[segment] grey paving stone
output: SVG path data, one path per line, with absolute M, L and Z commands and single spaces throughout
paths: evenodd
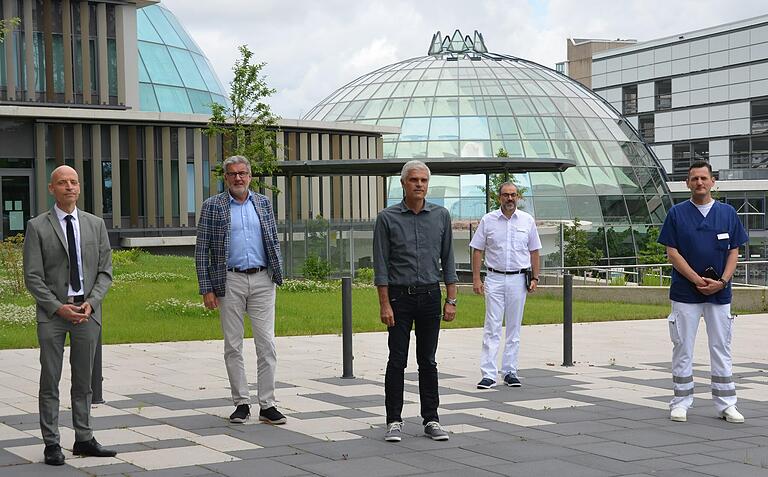
M 559 459 L 564 461 L 589 467 L 604 471 L 618 475 L 633 474 L 641 474 L 652 471 L 648 467 L 640 465 L 636 463 L 623 461 L 603 456 L 586 453 L 582 453 L 577 455 L 561 457 Z
M 127 463 L 123 463 L 119 464 L 115 464 L 91 467 L 87 467 L 87 471 L 90 475 L 97 476 L 122 475 L 134 472 L 140 472 L 144 469 Z
M 101 417 L 92 419 L 92 429 L 97 432 L 96 436 L 98 440 L 98 431 L 100 430 L 121 428 L 145 426 L 150 425 L 157 425 L 157 421 L 140 416 L 132 415 L 119 415 L 117 416 Z M 62 421 L 60 418 L 60 424 L 69 426 L 71 421 Z
M 488 440 L 483 440 L 467 434 L 453 434 L 449 441 L 434 441 L 421 434 L 412 438 L 405 439 L 397 445 L 411 451 L 425 451 L 442 450 L 462 447 L 463 448 L 469 448 L 473 446 L 487 444 Z
M 377 401 L 383 401 L 383 393 L 379 395 L 351 396 L 347 396 L 330 393 L 314 393 L 302 395 L 305 397 L 333 404 L 346 405 L 350 405 L 352 408 L 357 406 L 351 406 L 351 403 Z
M 54 475 L 57 477 L 85 477 L 89 475 L 86 471 L 79 470 L 67 465 L 56 467 L 49 466 L 42 463 L 30 463 L 5 467 L 0 467 L 0 475 L 16 477 L 36 477 Z
M 228 423 L 227 419 L 221 417 L 210 415 L 195 415 L 192 416 L 161 418 L 155 420 L 155 424 L 158 422 L 164 423 L 181 429 L 192 431 L 199 429 L 213 427 L 218 427 L 222 425 L 222 423 Z
M 164 449 L 182 447 L 193 446 L 198 444 L 191 441 L 184 439 L 162 439 L 164 440 L 148 441 L 143 443 L 146 447 L 153 449 Z
M 728 463 L 699 466 L 690 469 L 703 474 L 721 477 L 725 476 L 730 477 L 764 477 L 768 476 L 768 469 L 759 466 L 733 462 L 734 463 Z
M 633 429 L 638 429 L 643 428 L 652 427 L 652 424 L 646 421 L 641 421 L 628 419 L 619 417 L 619 418 L 606 419 L 595 421 L 614 426 Z
M 267 458 L 268 459 L 262 459 L 242 461 L 237 461 L 215 464 L 209 464 L 202 466 L 221 475 L 229 477 L 251 477 L 255 475 L 259 475 L 279 477 L 292 477 L 305 474 L 304 470 Z
M 430 454 L 429 452 L 407 452 L 403 453 L 400 452 L 387 455 L 386 458 L 414 467 L 420 468 L 430 472 L 444 471 L 451 470 L 462 469 L 466 467 L 464 464 Z
M 702 439 L 710 440 L 737 439 L 747 437 L 751 437 L 751 434 L 747 433 L 740 429 L 738 424 L 726 423 L 717 419 L 713 419 L 705 424 L 701 424 L 692 422 L 680 423 L 671 423 L 663 429 L 678 433 L 696 437 Z M 728 426 L 722 426 L 723 422 Z
M 673 459 L 687 464 L 697 466 L 715 464 L 726 462 L 728 461 L 725 459 L 718 458 L 703 454 L 690 454 L 686 455 L 679 455 Z
M 560 436 L 553 438 L 537 439 L 537 440 L 551 445 L 574 448 L 580 445 L 597 443 L 601 442 L 605 442 L 605 440 L 589 435 L 570 435 L 568 436 Z
M 31 437 L 26 438 L 6 440 L 0 441 L 2 448 L 16 447 L 19 446 L 33 445 L 38 444 L 42 446 L 44 442 L 40 439 L 35 437 L 29 436 Z
M 290 419 L 308 420 L 322 418 L 327 418 L 332 416 L 326 412 L 317 411 L 313 412 L 304 412 L 292 414 L 286 416 Z M 255 414 L 251 417 L 256 418 L 258 417 Z
M 438 372 L 438 380 L 449 379 L 464 378 L 464 376 L 455 375 L 441 372 Z M 418 372 L 406 372 L 405 375 L 405 379 L 411 381 L 418 381 Z M 383 384 L 383 380 L 382 382 L 378 384 Z M 439 369 L 439 362 L 438 367 Z
M 651 469 L 655 472 L 661 470 L 675 470 L 684 468 L 690 466 L 686 464 L 674 459 L 670 458 L 651 458 L 653 459 L 648 459 L 636 461 L 639 464 L 647 467 Z
M 28 461 L 4 449 L 0 448 L 0 474 L 4 473 L 4 468 L 15 465 L 28 463 Z M 3 442 L 4 447 L 6 442 Z M 41 447 L 41 453 L 42 451 L 42 445 Z
M 718 447 L 725 449 L 742 449 L 755 447 L 753 443 L 745 442 L 740 439 L 730 440 L 732 439 L 724 439 L 722 440 L 712 440 L 708 441 L 709 444 Z
M 336 377 L 315 379 L 313 381 L 340 386 L 352 386 L 364 384 L 370 384 L 379 385 L 383 388 L 383 375 L 381 381 L 376 381 L 368 379 L 361 378 L 349 379 L 344 379 L 340 377 Z M 444 376 L 449 377 L 453 377 L 455 376 L 443 375 L 441 372 L 438 376 L 439 379 Z M 411 379 L 408 378 L 406 373 L 406 379 Z
M 244 460 L 253 459 L 260 459 L 272 457 L 298 455 L 305 452 L 290 446 L 275 446 L 273 447 L 267 447 L 259 449 L 253 449 L 242 451 L 233 451 L 227 452 L 227 454 Z
M 722 449 L 704 442 L 698 442 L 700 443 L 683 444 L 677 445 L 665 446 L 663 450 L 668 453 L 680 455 L 695 454 L 708 454 L 719 451 L 722 451 Z
M 343 460 L 331 462 L 308 465 L 303 467 L 319 475 L 334 477 L 357 477 L 361 476 L 372 477 L 382 477 L 410 475 L 421 473 L 421 469 L 390 460 L 384 457 L 376 456 L 355 459 Z
M 545 388 L 558 387 L 573 386 L 583 384 L 583 381 L 554 376 L 546 376 L 536 377 L 528 376 L 525 374 L 520 374 L 519 377 L 524 388 L 529 387 L 527 386 Z
M 584 466 L 561 460 L 555 459 L 547 459 L 531 462 L 527 462 L 494 466 L 484 466 L 485 469 L 497 472 L 503 475 L 513 477 L 548 477 L 561 475 L 571 477 L 608 477 L 616 474 L 590 467 Z
M 768 448 L 764 447 L 752 447 L 748 448 L 721 451 L 709 453 L 711 456 L 732 461 L 753 465 L 764 466 L 768 466 Z
M 533 442 L 529 441 L 515 442 L 511 441 L 492 444 L 487 444 L 475 446 L 466 449 L 475 452 L 484 454 L 488 456 L 493 456 L 514 462 L 520 462 L 541 460 L 549 458 L 556 458 L 582 453 L 578 450 L 554 446 L 540 442 Z
M 358 459 L 368 457 L 382 455 L 388 455 L 396 450 L 393 449 L 401 446 L 381 440 L 363 439 L 333 442 L 322 441 L 309 444 L 299 444 L 292 446 L 298 449 L 328 458 L 334 460 Z
M 138 394 L 127 394 L 126 397 L 128 397 L 132 400 L 136 402 L 141 403 L 145 406 L 148 405 L 160 405 L 164 403 L 171 403 L 175 401 L 180 401 L 180 399 L 178 398 L 159 393 L 140 393 Z
M 419 474 L 414 477 L 499 477 L 499 473 L 490 471 L 483 469 L 465 467 L 465 468 L 453 470 L 449 470 Z
M 607 440 L 644 447 L 658 447 L 699 442 L 704 440 L 698 437 L 685 434 L 681 434 L 658 429 L 648 428 L 643 429 L 620 430 L 596 433 L 592 432 L 588 434 Z
M 588 421 L 586 422 L 579 422 L 561 423 L 550 425 L 540 426 L 539 429 L 565 436 L 583 434 L 594 434 L 622 429 L 617 426 L 598 421 Z
M 470 448 L 457 448 L 453 449 L 443 449 L 428 451 L 428 454 L 459 463 L 472 467 L 488 467 L 496 465 L 504 465 L 509 464 L 509 460 L 501 456 L 493 456 L 482 453 L 475 452 Z
M 576 449 L 593 454 L 620 460 L 625 461 L 637 461 L 645 459 L 652 459 L 665 457 L 669 454 L 655 450 L 627 444 L 623 444 L 618 442 L 602 442 L 604 443 L 591 444 L 574 447 Z
M 243 426 L 243 433 L 235 437 L 264 447 L 283 446 L 288 446 L 300 444 L 314 443 L 320 441 L 317 438 L 280 428 L 279 426 L 273 426 L 266 424 L 259 424 L 255 425 Z
M 349 419 L 365 418 L 377 416 L 375 414 L 363 411 L 356 409 L 344 409 L 342 410 L 330 410 L 325 412 L 329 415 L 343 417 Z
M 294 454 L 283 456 L 272 457 L 271 460 L 296 467 L 299 467 L 303 465 L 325 462 L 332 460 L 325 457 L 310 453 L 301 452 L 301 453 Z
M 181 467 L 169 469 L 155 470 L 139 472 L 131 472 L 124 474 L 128 477 L 207 477 L 211 475 L 211 470 L 201 466 L 188 466 L 184 467 Z
M 660 470 L 653 474 L 657 477 L 706 477 L 706 474 L 704 474 L 687 469 L 672 469 L 668 470 Z
M 158 405 L 166 409 L 174 410 L 197 409 L 213 407 L 219 407 L 230 406 L 235 407 L 233 404 L 231 399 L 227 398 L 218 398 L 216 399 L 192 400 L 189 401 L 185 400 L 177 400 L 164 402 Z

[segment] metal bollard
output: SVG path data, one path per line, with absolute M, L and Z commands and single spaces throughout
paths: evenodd
M 102 404 L 106 402 L 103 398 L 102 384 L 103 380 L 102 367 L 102 335 L 100 330 L 94 357 L 92 372 L 92 380 L 91 384 L 92 388 L 92 404 Z
M 342 277 L 342 326 L 343 348 L 343 379 L 354 379 L 353 368 L 352 332 L 352 281 L 351 277 Z
M 572 353 L 572 323 L 573 293 L 573 276 L 570 274 L 564 274 L 563 291 L 563 366 L 573 366 Z

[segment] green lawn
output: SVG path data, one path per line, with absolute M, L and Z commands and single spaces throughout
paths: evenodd
M 103 339 L 105 344 L 216 339 L 222 338 L 216 313 L 207 313 L 194 305 L 202 302 L 198 294 L 193 259 L 188 257 L 153 256 L 144 254 L 138 256 L 135 262 L 117 266 L 115 282 L 104 303 Z M 341 332 L 341 291 L 323 293 L 291 292 L 278 289 L 276 310 L 276 335 L 281 336 L 325 334 L 337 334 Z M 620 303 L 593 303 L 576 301 L 573 307 L 574 321 L 603 321 L 660 318 L 668 315 L 668 305 L 644 305 Z M 384 331 L 385 327 L 379 321 L 376 291 L 372 289 L 354 289 L 353 294 L 353 327 L 355 332 Z M 527 300 L 524 324 L 562 323 L 562 303 L 559 299 L 533 295 Z M 484 299 L 469 292 L 460 294 L 457 318 L 453 323 L 444 323 L 445 328 L 481 327 L 484 319 Z M 0 349 L 37 347 L 35 325 L 0 325 Z M 159 310 L 154 304 L 172 298 L 189 304 L 185 307 L 178 303 Z M 0 303 L 32 304 L 28 298 L 0 299 Z

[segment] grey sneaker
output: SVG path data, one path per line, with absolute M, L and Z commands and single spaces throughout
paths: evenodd
M 509 373 L 504 377 L 504 381 L 507 386 L 514 387 L 521 387 L 521 383 L 517 376 L 515 374 Z
M 388 429 L 384 437 L 384 440 L 390 442 L 400 442 L 402 439 L 402 435 L 403 423 L 399 421 L 395 421 L 388 424 Z
M 425 435 L 436 441 L 444 441 L 449 440 L 449 436 L 447 432 L 442 428 L 439 422 L 434 421 L 430 421 L 425 425 L 424 430 Z

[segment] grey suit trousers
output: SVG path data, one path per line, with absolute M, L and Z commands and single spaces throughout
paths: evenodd
M 88 441 L 93 437 L 90 419 L 90 409 L 92 401 L 91 381 L 94 357 L 101 328 L 100 324 L 93 319 L 76 325 L 55 315 L 50 321 L 37 323 L 37 331 L 40 347 L 40 360 L 41 368 L 39 394 L 39 414 L 42 437 L 46 445 L 59 444 L 60 437 L 58 423 L 60 402 L 59 395 L 59 384 L 62 372 L 63 357 L 66 334 L 70 335 L 71 392 L 72 418 L 76 441 Z

